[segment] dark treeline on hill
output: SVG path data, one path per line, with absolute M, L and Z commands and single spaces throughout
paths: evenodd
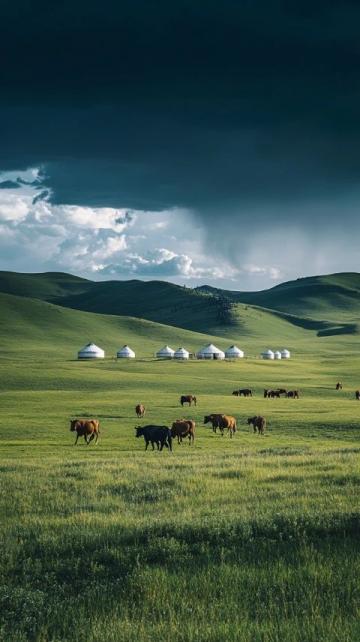
M 308 329 L 317 330 L 319 335 L 357 332 L 360 313 L 360 273 L 344 273 L 304 278 L 281 284 L 267 290 L 256 292 L 229 291 L 205 286 L 193 289 L 162 281 L 145 282 L 140 280 L 96 282 L 64 273 L 23 274 L 11 272 L 0 272 L 0 292 L 18 296 L 35 298 L 68 308 L 101 314 L 132 316 L 201 332 L 218 331 L 235 325 L 239 326 L 248 306 L 265 309 L 293 324 Z

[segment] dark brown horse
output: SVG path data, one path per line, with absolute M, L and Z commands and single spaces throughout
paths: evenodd
M 287 391 L 287 397 L 290 398 L 299 399 L 299 391 L 297 390 Z
M 197 403 L 197 398 L 193 395 L 182 395 L 180 398 L 181 407 L 182 406 L 186 403 L 190 404 L 188 405 L 191 406 L 193 402 L 196 407 Z
M 360 390 L 356 390 L 358 391 L 355 391 L 355 396 L 356 400 L 360 400 Z
M 248 418 L 247 421 L 248 425 L 253 425 L 253 428 L 255 434 L 258 430 L 258 434 L 264 434 L 266 429 L 266 420 L 264 417 L 260 416 L 253 416 L 255 417 Z
M 337 390 L 342 390 L 343 387 L 341 382 L 338 382 L 336 385 L 336 390 L 339 391 Z

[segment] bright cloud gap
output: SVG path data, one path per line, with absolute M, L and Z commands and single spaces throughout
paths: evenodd
M 102 279 L 114 278 L 167 279 L 177 283 L 188 282 L 190 286 L 206 282 L 222 286 L 237 282 L 242 275 L 278 280 L 282 274 L 276 266 L 251 264 L 237 265 L 231 260 L 227 260 L 220 254 L 206 251 L 206 235 L 200 224 L 189 210 L 178 208 L 160 211 L 131 210 L 106 207 L 94 207 L 65 204 L 52 204 L 52 191 L 45 186 L 45 175 L 41 168 L 30 168 L 25 170 L 0 173 L 0 242 L 1 268 L 22 271 L 34 271 L 59 270 Z

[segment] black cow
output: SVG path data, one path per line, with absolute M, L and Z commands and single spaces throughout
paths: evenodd
M 158 450 L 162 451 L 165 445 L 172 452 L 172 439 L 171 430 L 166 426 L 148 425 L 140 428 L 140 426 L 135 427 L 136 433 L 136 438 L 143 436 L 146 444 L 145 449 L 146 451 L 150 442 L 152 446 L 152 450 L 154 450 L 154 445 L 156 444 Z

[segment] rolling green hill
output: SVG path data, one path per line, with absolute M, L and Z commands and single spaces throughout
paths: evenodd
M 52 272 L 32 274 L 0 271 L 0 292 L 45 300 L 50 302 L 72 294 L 74 295 L 84 291 L 92 286 L 93 282 L 87 280 L 70 274 Z
M 347 273 L 306 278 L 281 284 L 271 289 L 258 292 L 242 292 L 222 290 L 205 286 L 195 289 L 188 288 L 161 281 L 144 282 L 139 280 L 95 282 L 64 273 L 20 274 L 9 272 L 0 272 L 0 292 L 18 296 L 42 300 L 62 307 L 104 315 L 133 317 L 206 334 L 231 338 L 257 336 L 265 340 L 276 341 L 278 336 L 281 344 L 295 338 L 299 329 L 313 332 L 321 336 L 347 334 L 359 333 L 360 305 L 360 273 Z
M 357 321 L 360 317 L 360 273 L 340 273 L 338 274 L 309 277 L 283 283 L 267 290 L 256 292 L 242 292 L 222 290 L 203 285 L 199 290 L 210 294 L 225 295 L 233 301 L 262 307 L 302 317 L 308 317 L 318 320 Z

